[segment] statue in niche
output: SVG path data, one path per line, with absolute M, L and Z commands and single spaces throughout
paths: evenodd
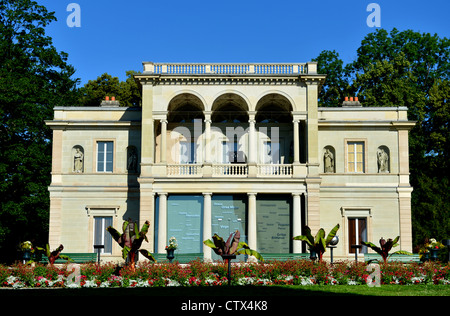
M 138 158 L 137 156 L 137 152 L 136 148 L 132 147 L 130 147 L 128 153 L 127 170 L 130 172 L 137 172 L 137 162 Z
M 75 149 L 74 158 L 74 172 L 77 173 L 82 173 L 83 171 L 83 162 L 84 156 L 82 152 L 80 147 L 76 147 Z
M 389 171 L 388 163 L 389 157 L 388 153 L 384 150 L 386 149 L 379 147 L 377 153 L 378 171 L 378 173 L 388 173 Z
M 331 152 L 329 148 L 327 148 L 325 149 L 324 158 L 324 172 L 327 173 L 334 173 L 334 156 L 332 152 Z

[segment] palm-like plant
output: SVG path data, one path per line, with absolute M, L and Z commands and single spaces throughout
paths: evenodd
M 138 251 L 147 258 L 152 261 L 157 262 L 151 253 L 144 249 L 140 249 L 141 245 L 144 240 L 148 242 L 146 235 L 148 231 L 150 223 L 147 220 L 143 225 L 141 230 L 139 230 L 138 225 L 130 219 L 124 222 L 122 227 L 123 233 L 121 234 L 115 229 L 111 226 L 108 227 L 107 230 L 112 236 L 115 241 L 122 247 L 122 256 L 124 260 L 129 259 L 129 262 L 133 270 L 135 267 L 135 258 L 137 251 Z
M 257 259 L 262 261 L 264 260 L 260 253 L 255 250 L 250 249 L 246 242 L 240 242 L 240 233 L 238 229 L 236 232 L 231 233 L 227 241 L 225 243 L 224 239 L 216 234 L 210 239 L 204 241 L 203 243 L 207 246 L 211 247 L 215 253 L 221 256 L 224 260 L 228 260 L 227 256 L 232 256 L 238 254 L 245 254 L 253 256 Z
M 43 252 L 47 257 L 50 265 L 53 265 L 56 260 L 58 259 L 62 259 L 67 260 L 71 262 L 73 261 L 69 256 L 61 254 L 61 253 L 64 248 L 62 244 L 54 250 L 52 251 L 50 251 L 49 244 L 48 245 L 47 243 L 46 248 L 38 247 L 36 247 L 37 250 Z
M 398 241 L 400 237 L 401 236 L 397 236 L 393 241 L 390 237 L 387 241 L 382 237 L 379 241 L 380 245 L 380 247 L 379 247 L 374 244 L 370 242 L 366 242 L 362 241 L 362 245 L 369 247 L 377 253 L 381 255 L 384 262 L 385 263 L 386 263 L 389 256 L 389 251 L 394 247 L 398 246 Z M 399 250 L 391 254 L 401 254 L 410 255 L 412 254 L 406 251 Z
M 314 238 L 311 233 L 311 229 L 307 226 L 304 227 L 305 234 L 303 235 L 293 237 L 294 240 L 304 241 L 308 244 L 311 254 L 315 253 L 319 256 L 319 261 L 322 261 L 323 254 L 326 250 L 326 247 L 330 244 L 332 240 L 335 236 L 340 226 L 338 223 L 330 232 L 325 239 L 325 230 L 321 227 Z

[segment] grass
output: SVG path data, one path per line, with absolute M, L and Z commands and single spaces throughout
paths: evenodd
M 275 285 L 271 286 L 225 286 L 203 287 L 161 287 L 139 288 L 97 288 L 63 289 L 39 289 L 35 288 L 12 290 L 14 289 L 0 289 L 0 296 L 83 296 L 141 296 L 164 297 L 232 297 L 276 297 L 280 298 L 290 296 L 404 296 L 450 296 L 450 286 L 446 285 L 382 285 L 379 287 L 371 287 L 364 285 L 335 285 L 337 286 L 324 285 L 302 286 L 286 285 L 280 286 Z

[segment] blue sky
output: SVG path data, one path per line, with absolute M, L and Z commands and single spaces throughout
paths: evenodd
M 410 29 L 423 33 L 437 34 L 441 37 L 450 38 L 450 24 L 448 18 L 450 0 L 432 0 L 426 1 L 408 0 L 343 0 L 339 1 L 323 0 L 319 1 L 287 0 L 270 1 L 236 0 L 221 1 L 137 0 L 120 1 L 110 0 L 36 0 L 50 11 L 54 11 L 58 21 L 51 24 L 47 29 L 47 35 L 51 36 L 56 49 L 69 53 L 69 61 L 77 70 L 75 77 L 81 78 L 82 85 L 106 72 L 123 80 L 127 70 L 142 71 L 142 61 L 165 62 L 308 62 L 324 50 L 336 50 L 345 63 L 350 62 L 356 57 L 356 51 L 365 35 L 375 31 L 377 27 L 369 27 L 366 21 L 371 12 L 366 11 L 369 3 L 377 3 L 380 8 L 381 27 L 389 31 L 395 27 L 400 30 Z M 80 27 L 68 27 L 66 19 L 73 11 L 68 12 L 67 7 L 71 2 L 80 6 Z

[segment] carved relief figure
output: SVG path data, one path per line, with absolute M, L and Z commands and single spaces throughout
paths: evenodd
M 378 170 L 379 173 L 388 173 L 389 171 L 389 166 L 388 162 L 389 160 L 389 156 L 385 149 L 380 147 L 377 152 Z
M 329 148 L 327 148 L 325 149 L 324 158 L 324 172 L 327 173 L 334 173 L 334 156 L 332 152 L 331 152 Z
M 80 148 L 78 147 L 75 148 L 74 161 L 74 168 L 73 168 L 75 173 L 82 173 L 83 171 L 83 162 L 84 156 Z

